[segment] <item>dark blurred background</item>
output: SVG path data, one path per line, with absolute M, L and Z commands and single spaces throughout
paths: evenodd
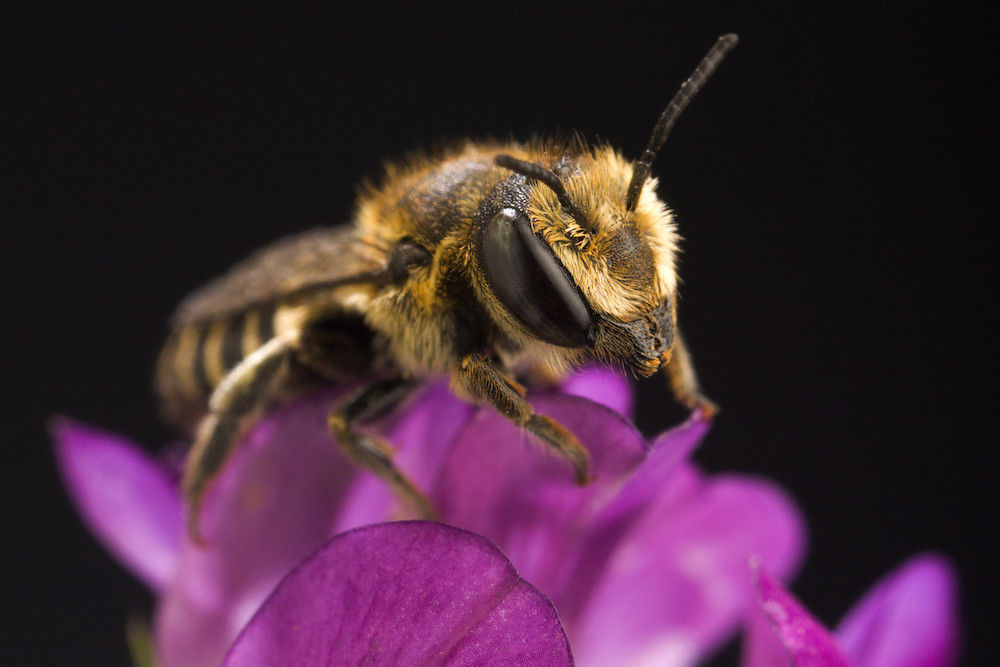
M 123 628 L 127 615 L 149 610 L 149 596 L 88 536 L 59 485 L 43 423 L 50 414 L 63 413 L 159 447 L 173 436 L 159 421 L 149 379 L 169 314 L 181 297 L 252 251 L 289 232 L 349 220 L 357 181 L 377 173 L 382 160 L 448 137 L 523 136 L 563 128 L 604 139 L 637 158 L 662 107 L 719 34 L 738 31 L 742 43 L 680 120 L 654 169 L 685 236 L 681 317 L 705 387 L 725 409 L 697 457 L 707 469 L 751 472 L 773 478 L 797 498 L 810 523 L 811 551 L 793 590 L 831 626 L 872 583 L 915 551 L 938 550 L 953 557 L 962 575 L 967 664 L 985 664 L 998 656 L 995 337 L 997 318 L 995 285 L 997 107 L 993 101 L 997 20 L 969 9 L 849 8 L 824 2 L 778 12 L 726 3 L 599 11 L 507 3 L 494 14 L 381 8 L 296 17 L 248 8 L 231 15 L 76 13 L 14 16 L 4 27 L 4 180 L 14 199 L 3 207 L 4 414 L 7 535 L 4 597 L 17 622 L 5 633 L 6 664 L 126 664 Z M 683 418 L 655 379 L 640 387 L 640 426 L 650 434 Z

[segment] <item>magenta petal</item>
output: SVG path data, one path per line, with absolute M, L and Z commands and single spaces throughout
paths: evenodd
M 618 522 L 645 507 L 649 502 L 663 493 L 665 483 L 679 466 L 685 463 L 709 430 L 711 423 L 695 413 L 686 422 L 663 433 L 653 440 L 650 451 L 645 460 L 611 504 L 603 510 L 597 522 L 597 528 Z
M 748 606 L 750 593 L 746 572 L 746 561 L 753 555 L 785 577 L 798 565 L 805 543 L 803 523 L 793 504 L 780 490 L 766 482 L 734 476 L 718 476 L 699 483 L 692 467 L 685 465 L 673 476 L 663 492 L 621 539 L 577 621 L 565 620 L 578 664 L 691 664 L 718 646 L 739 622 Z
M 182 532 L 181 503 L 169 472 L 134 444 L 121 438 L 62 418 L 52 426 L 57 464 L 71 499 L 93 533 L 124 566 L 156 592 L 164 587 L 175 571 Z
M 235 642 L 224 665 L 402 665 L 572 665 L 569 646 L 551 602 L 518 575 L 503 554 L 485 538 L 452 527 L 429 522 L 400 522 L 365 527 L 338 535 L 285 578 Z
M 690 455 L 709 429 L 709 423 L 696 415 L 686 422 L 658 436 L 645 459 L 613 499 L 601 509 L 587 530 L 586 536 L 578 549 L 576 561 L 567 559 L 566 568 L 572 568 L 572 582 L 594 582 L 599 578 L 609 558 L 625 535 L 651 503 L 666 504 L 678 503 L 695 492 L 701 485 L 699 476 L 687 462 Z M 560 591 L 555 598 L 563 618 L 574 619 L 586 603 L 591 591 L 588 585 L 571 585 Z
M 177 574 L 162 596 L 155 621 L 155 633 L 161 665 L 190 667 L 218 664 L 233 639 L 284 575 L 327 540 L 330 525 L 356 469 L 343 458 L 326 425 L 327 415 L 338 393 L 326 392 L 274 411 L 243 439 L 205 494 L 200 522 L 205 546 L 184 540 Z
M 744 651 L 743 667 L 769 667 L 782 664 L 794 665 L 798 667 L 847 667 L 848 663 L 830 632 L 820 623 L 777 581 L 770 576 L 757 562 L 751 564 L 757 596 L 757 607 L 752 613 L 750 626 Z M 779 656 L 783 656 L 784 660 L 778 661 Z
M 585 399 L 568 396 L 538 396 L 533 402 L 538 412 L 558 421 L 574 432 L 592 456 L 595 481 L 584 487 L 575 486 L 569 464 L 491 409 L 480 410 L 456 438 L 434 496 L 444 521 L 479 533 L 496 542 L 524 576 L 557 602 L 562 589 L 582 584 L 572 580 L 573 566 L 592 520 L 615 495 L 645 456 L 645 445 L 635 428 L 618 414 Z
M 941 556 L 926 554 L 912 558 L 883 579 L 857 603 L 845 617 L 836 631 L 841 646 L 857 667 L 937 667 L 957 664 L 960 631 L 957 610 L 957 576 L 951 564 Z
M 607 407 L 620 414 L 631 418 L 633 414 L 634 402 L 634 392 L 632 384 L 622 374 L 602 366 L 586 366 L 565 380 L 559 389 L 561 393 L 582 397 Z

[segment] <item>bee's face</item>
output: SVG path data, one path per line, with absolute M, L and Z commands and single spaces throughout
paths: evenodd
M 507 194 L 483 219 L 477 257 L 490 291 L 506 315 L 510 327 L 557 347 L 588 350 L 591 356 L 623 363 L 642 376 L 652 374 L 667 356 L 673 341 L 673 294 L 675 287 L 674 262 L 676 238 L 670 214 L 656 197 L 651 183 L 635 211 L 626 211 L 624 199 L 632 168 L 618 155 L 609 150 L 557 162 L 554 168 L 574 205 L 573 215 L 569 215 L 554 192 L 539 183 L 529 187 L 524 176 L 514 173 L 506 184 Z

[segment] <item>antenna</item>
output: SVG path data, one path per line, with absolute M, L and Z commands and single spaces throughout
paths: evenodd
M 636 164 L 626 197 L 626 211 L 635 211 L 643 185 L 649 176 L 657 152 L 663 145 L 677 119 L 700 89 L 705 84 L 728 53 L 738 42 L 738 35 L 731 33 L 720 37 L 705 56 L 691 75 L 682 85 L 661 115 L 653 129 L 652 134 L 645 150 Z

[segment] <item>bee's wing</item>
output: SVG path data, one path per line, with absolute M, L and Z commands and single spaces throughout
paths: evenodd
M 285 238 L 259 251 L 236 266 L 226 274 L 190 295 L 179 306 L 172 319 L 172 326 L 178 328 L 196 321 L 213 318 L 304 291 L 341 284 L 378 282 L 384 279 L 387 265 L 387 250 L 364 238 L 353 226 L 317 229 Z

